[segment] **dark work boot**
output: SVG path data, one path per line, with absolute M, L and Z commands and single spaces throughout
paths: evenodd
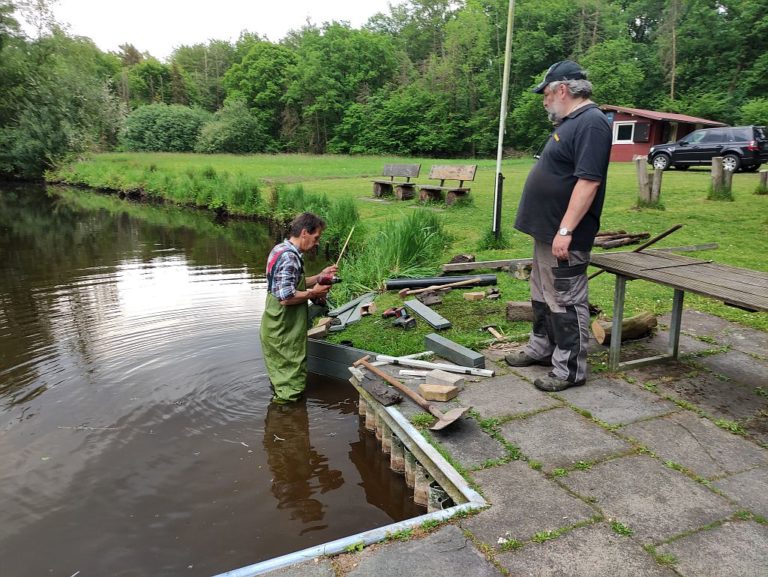
M 559 378 L 552 371 L 544 377 L 535 379 L 534 384 L 535 387 L 543 391 L 552 392 L 558 392 L 566 389 L 570 387 L 580 386 L 585 384 L 586 380 L 576 381 L 578 382 L 572 382 Z
M 540 360 L 532 358 L 522 351 L 518 351 L 505 356 L 505 361 L 509 366 L 516 367 L 525 367 L 535 365 L 551 366 L 551 355 L 545 358 Z

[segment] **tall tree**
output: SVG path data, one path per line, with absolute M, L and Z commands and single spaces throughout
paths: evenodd
M 392 38 L 365 30 L 354 30 L 346 24 L 333 22 L 324 24 L 322 28 L 307 26 L 287 38 L 285 44 L 295 50 L 296 60 L 290 71 L 288 88 L 285 94 L 286 114 L 300 120 L 293 133 L 285 136 L 295 145 L 316 152 L 322 152 L 336 125 L 341 120 L 345 107 L 351 102 L 384 86 L 393 76 L 398 69 L 398 63 Z
M 5 0 L 0 0 L 0 51 L 2 51 L 4 45 L 9 38 L 19 34 L 19 26 L 18 22 L 13 16 L 16 7 L 10 2 Z
M 35 30 L 37 40 L 48 34 L 52 33 L 53 30 L 60 27 L 55 18 L 53 7 L 60 0 L 16 0 L 16 6 L 22 18 Z
M 192 101 L 210 111 L 216 111 L 223 105 L 226 93 L 224 86 L 224 78 L 225 74 L 235 61 L 235 48 L 228 42 L 216 40 L 211 40 L 206 44 L 184 45 L 176 49 L 170 57 L 170 64 L 179 66 L 192 84 L 192 90 L 197 96 L 197 100 Z
M 89 39 L 71 38 L 55 28 L 53 33 L 31 42 L 19 41 L 3 49 L 3 58 L 0 62 L 0 73 L 4 81 L 4 89 L 0 94 L 0 173 L 36 178 L 69 154 L 106 147 L 114 141 L 122 116 L 119 103 L 107 87 L 108 80 L 117 70 L 119 62 L 99 51 Z M 14 72 L 9 75 L 2 74 L 11 66 Z
M 262 120 L 273 139 L 277 140 L 280 132 L 280 122 L 284 106 L 283 98 L 288 88 L 289 75 L 296 62 L 296 57 L 294 51 L 285 46 L 265 41 L 259 41 L 252 44 L 248 52 L 239 63 L 235 63 L 226 73 L 224 79 L 228 100 L 241 100 Z

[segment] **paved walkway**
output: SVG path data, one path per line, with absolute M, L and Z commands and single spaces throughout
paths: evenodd
M 588 385 L 551 395 L 536 390 L 531 383 L 544 367 L 509 370 L 498 351 L 487 351 L 489 362 L 497 361 L 497 377 L 469 382 L 456 403 L 474 408 L 471 416 L 435 436 L 492 506 L 476 514 L 415 535 L 411 539 L 372 546 L 359 553 L 321 559 L 271 573 L 283 576 L 417 577 L 494 576 L 664 577 L 768 577 L 768 335 L 692 310 L 683 314 L 682 360 L 616 374 L 594 371 Z M 663 332 L 652 339 L 635 342 L 624 351 L 624 358 L 648 356 L 649 349 L 664 349 L 667 337 Z M 607 350 L 597 346 L 591 356 L 593 369 L 607 359 Z M 406 401 L 401 408 L 407 416 L 421 411 Z

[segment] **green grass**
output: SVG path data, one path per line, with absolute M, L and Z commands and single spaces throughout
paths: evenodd
M 531 257 L 532 240 L 512 227 L 523 184 L 533 162 L 530 158 L 507 160 L 503 166 L 505 181 L 501 229 L 504 248 L 495 248 L 488 235 L 492 225 L 495 172 L 495 160 L 426 159 L 367 156 L 257 155 L 241 156 L 223 155 L 111 153 L 94 156 L 48 175 L 49 180 L 127 191 L 143 190 L 154 196 L 165 195 L 174 202 L 226 207 L 227 212 L 267 216 L 286 189 L 300 190 L 303 195 L 325 195 L 331 204 L 345 200 L 347 213 L 352 204 L 358 213 L 360 225 L 340 266 L 339 277 L 351 272 L 352 259 L 367 245 L 378 242 L 392 223 L 414 213 L 418 200 L 377 202 L 373 200 L 371 179 L 379 176 L 385 163 L 420 162 L 423 168 L 417 183 L 426 183 L 430 165 L 478 163 L 477 179 L 470 184 L 472 202 L 446 208 L 435 204 L 426 209 L 439 217 L 445 235 L 440 256 L 431 255 L 419 273 L 439 273 L 440 265 L 458 253 L 472 253 L 481 261 Z M 739 172 L 733 178 L 733 202 L 707 200 L 710 175 L 707 169 L 666 172 L 660 199 L 665 210 L 637 208 L 637 185 L 633 163 L 614 163 L 610 166 L 601 228 L 658 234 L 679 223 L 685 226 L 659 243 L 658 247 L 718 243 L 719 247 L 700 254 L 703 259 L 768 272 L 768 195 L 755 195 L 759 175 Z M 531 325 L 505 321 L 505 301 L 529 299 L 528 283 L 495 271 L 502 296 L 498 301 L 466 302 L 459 291 L 448 293 L 436 311 L 453 322 L 452 328 L 440 334 L 473 349 L 489 345 L 488 334 L 479 330 L 483 324 L 495 324 L 515 340 L 524 339 Z M 388 320 L 374 314 L 334 335 L 331 340 L 351 340 L 356 346 L 393 354 L 405 354 L 423 350 L 423 336 L 433 330 L 422 321 L 411 331 L 393 328 Z M 671 310 L 673 290 L 644 281 L 635 281 L 627 288 L 625 316 L 647 311 L 660 315 Z M 685 306 L 764 331 L 768 330 L 768 314 L 744 312 L 704 297 L 686 294 Z M 614 275 L 603 274 L 590 281 L 590 302 L 601 307 L 607 316 L 612 316 Z M 390 291 L 377 297 L 378 310 L 403 303 L 396 293 Z M 379 274 L 389 275 L 395 271 L 379 266 Z M 340 230 L 333 236 L 344 239 L 348 230 Z

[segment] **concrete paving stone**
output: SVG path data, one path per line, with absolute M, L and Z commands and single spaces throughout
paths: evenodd
M 706 342 L 692 336 L 681 334 L 679 340 L 679 354 L 682 355 L 699 353 L 717 348 L 721 344 L 714 344 Z M 659 330 L 651 337 L 645 340 L 643 346 L 655 352 L 655 354 L 667 354 L 669 343 L 669 330 Z
M 598 514 L 594 509 L 521 461 L 516 461 L 474 473 L 474 477 L 491 507 L 461 522 L 462 527 L 471 531 L 476 538 L 491 546 L 497 547 L 499 538 L 527 540 L 538 532 L 554 530 L 590 520 Z
M 483 465 L 486 461 L 503 458 L 506 454 L 504 447 L 496 440 L 483 431 L 474 419 L 462 418 L 443 430 L 430 432 L 434 438 L 447 450 L 450 456 L 466 468 L 474 468 Z
M 568 468 L 580 461 L 597 461 L 613 455 L 621 454 L 631 450 L 631 445 L 611 434 L 598 425 L 568 408 L 558 408 L 531 416 L 525 419 L 513 420 L 500 427 L 502 436 L 518 447 L 524 455 L 542 464 L 545 471 L 550 472 L 556 468 Z
M 768 412 L 763 412 L 741 422 L 749 438 L 750 438 L 760 443 L 764 446 L 768 446 Z
M 713 486 L 722 491 L 730 498 L 737 502 L 741 508 L 768 519 L 768 467 L 760 467 L 730 476 L 714 482 Z
M 682 411 L 663 418 L 654 419 L 629 425 L 621 429 L 619 433 L 636 439 L 651 450 L 663 461 L 672 461 L 679 464 L 704 478 L 713 478 L 746 470 L 759 465 L 768 464 L 768 451 L 745 439 L 730 433 L 718 427 L 707 419 L 701 417 L 690 411 Z
M 725 523 L 710 530 L 698 532 L 657 548 L 658 553 L 675 555 L 674 567 L 682 577 L 765 577 L 768 573 L 768 527 L 751 521 Z
M 515 375 L 500 376 L 468 384 L 458 397 L 458 402 L 464 406 L 470 406 L 484 418 L 496 418 L 523 414 L 563 405 L 560 401 L 537 389 L 530 383 Z
M 730 351 L 700 358 L 695 360 L 717 375 L 722 375 L 735 382 L 744 385 L 749 388 L 768 388 L 768 360 L 764 361 L 758 360 L 748 354 L 738 351 Z
M 754 390 L 732 381 L 720 379 L 704 368 L 697 368 L 685 363 L 670 361 L 631 370 L 626 373 L 642 384 L 651 382 L 656 384 L 660 393 L 687 401 L 706 413 L 716 418 L 732 420 L 748 419 L 764 408 L 765 399 L 757 394 Z
M 335 577 L 336 574 L 330 560 L 317 558 L 313 560 L 308 561 L 266 573 L 272 577 Z
M 612 460 L 593 466 L 590 470 L 574 471 L 559 481 L 581 496 L 595 500 L 595 505 L 601 509 L 607 518 L 619 521 L 633 530 L 636 537 L 643 543 L 658 543 L 674 536 L 726 518 L 736 511 L 736 507 L 720 496 L 680 473 L 666 467 L 656 459 L 641 454 Z
M 533 543 L 511 553 L 505 553 L 497 555 L 497 561 L 513 575 L 517 577 L 531 576 L 540 577 L 675 577 L 675 573 L 670 569 L 659 565 L 634 539 L 616 534 L 606 522 L 573 530 L 556 539 L 539 544 Z
M 677 410 L 677 406 L 653 393 L 644 390 L 639 386 L 628 383 L 622 379 L 614 379 L 601 376 L 589 381 L 585 386 L 571 388 L 559 393 L 567 402 L 575 406 L 588 411 L 595 417 L 609 424 L 619 424 L 630 423 L 638 420 L 661 415 Z
M 700 311 L 688 309 L 683 312 L 681 324 L 681 332 L 700 337 L 709 337 L 715 339 L 720 345 L 729 345 L 735 350 L 768 359 L 768 333 L 755 329 L 743 326 Z M 659 318 L 659 322 L 669 325 L 671 315 L 667 314 Z
M 501 577 L 501 572 L 485 559 L 458 527 L 449 525 L 421 539 L 415 539 L 405 542 L 393 542 L 370 550 L 366 549 L 358 556 L 359 560 L 356 566 L 345 574 L 349 577 L 378 577 L 387 576 L 408 577 L 443 577 L 457 575 L 471 575 L 475 577 Z

